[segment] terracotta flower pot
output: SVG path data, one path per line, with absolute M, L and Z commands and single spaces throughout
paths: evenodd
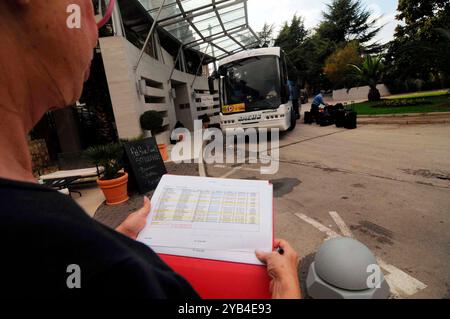
M 127 189 L 128 178 L 128 174 L 124 173 L 121 177 L 111 180 L 102 180 L 98 179 L 97 182 L 99 186 L 102 190 L 106 199 L 106 204 L 112 206 L 121 204 L 129 200 Z
M 166 144 L 158 144 L 158 148 L 160 152 L 161 156 L 164 161 L 168 161 L 169 160 L 168 151 L 167 153 L 167 148 Z

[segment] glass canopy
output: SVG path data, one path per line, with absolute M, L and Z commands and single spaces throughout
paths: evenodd
M 163 28 L 182 43 L 187 48 L 197 50 L 215 59 L 219 59 L 246 49 L 260 46 L 260 41 L 258 37 L 248 24 L 247 5 L 247 0 L 166 0 L 163 6 L 158 21 L 158 25 Z M 163 0 L 138 0 L 152 17 L 156 18 L 158 12 Z

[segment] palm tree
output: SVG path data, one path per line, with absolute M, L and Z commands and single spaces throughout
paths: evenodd
M 381 101 L 381 96 L 379 91 L 377 88 L 378 83 L 382 80 L 384 72 L 383 56 L 375 56 L 367 55 L 363 62 L 364 63 L 360 66 L 353 64 L 348 65 L 353 68 L 353 71 L 356 76 L 358 81 L 358 85 L 364 84 L 369 86 L 370 88 L 368 97 L 369 101 Z

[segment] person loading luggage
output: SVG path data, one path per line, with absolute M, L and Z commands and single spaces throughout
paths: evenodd
M 312 103 L 311 108 L 311 113 L 313 117 L 313 118 L 317 119 L 318 118 L 319 108 L 322 105 L 329 107 L 330 105 L 324 101 L 324 97 L 323 96 L 325 93 L 325 91 L 321 90 L 320 93 L 315 96 Z

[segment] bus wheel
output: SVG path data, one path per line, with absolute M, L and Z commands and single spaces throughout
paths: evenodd
M 294 108 L 292 108 L 290 116 L 291 116 L 291 121 L 290 119 L 291 125 L 288 130 L 289 132 L 294 130 L 296 128 L 297 122 L 297 116 L 295 112 Z

